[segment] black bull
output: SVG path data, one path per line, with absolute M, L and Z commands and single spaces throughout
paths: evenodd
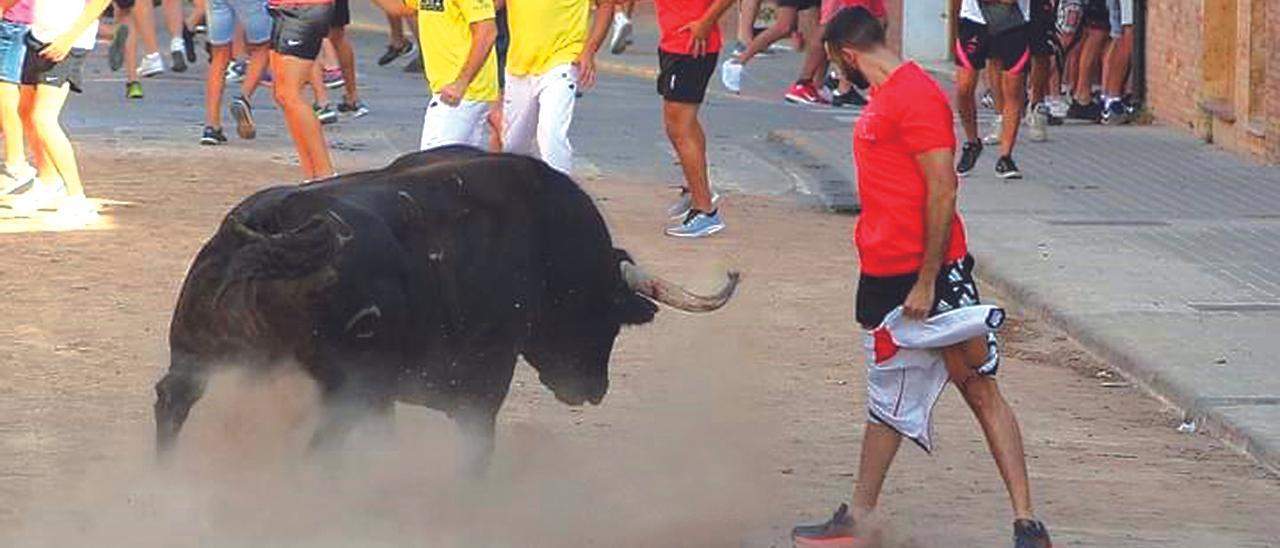
M 482 467 L 492 449 L 495 417 L 507 393 L 517 358 L 522 355 L 559 400 L 570 405 L 601 402 L 608 388 L 608 360 L 621 325 L 647 324 L 657 312 L 655 301 L 693 312 L 712 311 L 726 304 L 737 286 L 736 272 L 715 295 L 697 295 L 643 272 L 622 249 L 616 249 L 594 202 L 570 179 L 534 159 L 454 147 L 406 155 L 384 169 L 347 175 L 312 184 L 276 187 L 258 192 L 233 209 L 194 260 L 181 291 L 170 328 L 170 369 L 156 385 L 157 450 L 167 455 L 212 371 L 233 365 L 260 372 L 293 361 L 319 384 L 323 412 L 312 447 L 338 441 L 359 417 L 389 413 L 396 401 L 440 409 L 453 418 L 469 442 L 469 462 Z

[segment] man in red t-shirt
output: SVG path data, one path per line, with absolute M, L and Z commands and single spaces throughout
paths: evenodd
M 699 108 L 704 99 L 708 82 L 715 69 L 722 41 L 718 21 L 735 0 L 656 0 L 655 4 L 660 28 L 658 92 L 664 99 L 663 110 L 664 126 L 681 164 L 685 179 L 680 201 L 669 210 L 669 214 L 680 222 L 665 231 L 672 237 L 699 238 L 712 235 L 726 227 L 718 214 L 708 182 L 705 137 L 698 118 Z
M 857 321 L 868 330 L 877 328 L 888 313 L 901 305 L 905 317 L 921 320 L 938 313 L 978 304 L 979 299 L 961 218 L 956 209 L 957 175 L 952 167 L 955 139 L 951 109 L 943 90 L 917 63 L 904 61 L 885 46 L 884 26 L 864 7 L 843 10 L 830 21 L 823 37 L 830 56 L 851 77 L 861 74 L 873 85 L 871 100 L 854 127 L 854 156 L 863 211 L 856 228 L 855 239 L 861 266 L 856 305 Z M 1014 512 L 1015 547 L 1040 548 L 1052 546 L 1046 529 L 1034 518 L 1020 430 L 1013 412 L 998 390 L 994 376 L 998 361 L 989 359 L 988 338 L 984 335 L 942 350 L 948 375 L 978 419 L 1007 488 Z M 874 510 L 887 472 L 903 437 L 888 425 L 872 417 L 868 419 L 862 441 L 860 465 L 852 502 L 853 514 L 843 504 L 829 522 L 793 529 L 797 546 L 821 539 L 827 545 L 846 537 L 851 543 L 855 521 Z

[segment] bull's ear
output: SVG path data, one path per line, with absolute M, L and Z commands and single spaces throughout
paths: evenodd
M 623 293 L 614 299 L 614 304 L 612 312 L 615 321 L 623 325 L 640 325 L 652 322 L 659 308 L 656 304 L 640 295 L 633 293 Z

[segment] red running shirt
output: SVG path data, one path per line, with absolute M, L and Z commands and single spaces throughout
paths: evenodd
M 699 19 L 710 9 L 714 0 L 655 0 L 658 21 L 661 35 L 659 49 L 666 52 L 686 55 L 691 54 L 691 33 L 680 31 L 682 27 Z M 718 53 L 721 48 L 721 33 L 718 20 L 709 34 L 706 53 Z
M 952 110 L 942 88 L 915 62 L 907 62 L 893 72 L 885 83 L 872 90 L 871 99 L 854 127 L 853 152 L 858 176 L 857 185 L 863 210 L 855 229 L 854 240 L 859 253 L 862 273 L 873 276 L 894 276 L 918 272 L 923 262 L 927 192 L 925 178 L 915 159 L 918 154 L 937 149 L 955 150 L 956 143 Z M 944 259 L 947 263 L 962 259 L 967 253 L 966 238 L 961 216 L 955 213 Z

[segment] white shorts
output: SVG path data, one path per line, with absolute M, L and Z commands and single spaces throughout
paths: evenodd
M 1114 38 L 1120 38 L 1123 34 L 1123 27 L 1134 25 L 1134 17 L 1133 0 L 1108 0 L 1108 7 L 1110 18 L 1110 35 Z
M 890 312 L 876 329 L 865 333 L 864 343 L 867 356 L 867 394 L 868 420 L 888 426 L 919 445 L 927 452 L 931 451 L 931 412 L 950 378 L 941 350 L 984 334 L 988 339 L 987 361 L 975 371 L 994 371 L 998 366 L 999 358 L 998 347 L 994 333 L 1003 324 L 1005 316 L 1003 309 L 988 305 L 974 305 L 938 314 L 921 322 L 904 318 L 901 306 Z
M 484 146 L 484 131 L 490 106 L 490 102 L 482 102 L 463 100 L 456 106 L 449 106 L 433 96 L 424 115 L 423 127 L 420 145 L 420 150 L 426 150 L 449 145 L 463 144 L 478 147 Z
M 572 64 L 566 64 L 555 67 L 544 74 L 519 76 L 508 73 L 504 92 L 503 137 L 504 151 L 533 156 L 536 151 L 539 157 L 550 166 L 566 174 L 571 173 L 573 150 L 568 136 L 576 100 L 578 72 Z

